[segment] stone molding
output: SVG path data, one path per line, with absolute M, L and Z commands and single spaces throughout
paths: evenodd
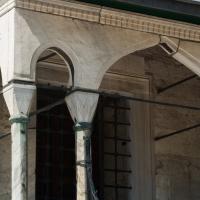
M 0 16 L 7 12 L 14 7 L 39 12 L 55 15 L 73 18 L 101 24 L 133 30 L 151 33 L 172 37 L 179 38 L 185 40 L 196 41 L 200 42 L 200 27 L 196 25 L 179 22 L 179 21 L 163 19 L 151 16 L 149 16 L 121 10 L 112 9 L 105 7 L 96 6 L 89 4 L 73 1 L 49 0 L 10 0 L 0 7 Z
M 103 9 L 101 12 L 101 21 L 100 19 L 101 24 L 111 25 L 113 26 L 130 29 L 138 31 L 146 32 L 151 33 L 158 34 L 162 36 L 166 36 L 178 38 L 186 40 L 199 41 L 200 41 L 200 27 L 196 25 L 192 25 L 175 21 L 169 20 L 153 17 L 147 17 L 147 16 L 134 13 L 129 13 L 121 12 L 114 10 Z

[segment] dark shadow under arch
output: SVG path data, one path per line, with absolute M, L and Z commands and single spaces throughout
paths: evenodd
M 40 63 L 45 63 L 46 69 L 46 74 L 48 69 L 49 68 L 50 68 L 50 65 L 52 70 L 52 65 L 55 65 L 53 70 L 56 72 L 57 71 L 62 67 L 63 69 L 66 68 L 65 71 L 66 72 L 68 73 L 68 81 L 67 79 L 69 86 L 67 87 L 73 87 L 74 85 L 74 66 L 72 61 L 70 57 L 61 49 L 57 47 L 49 47 L 42 51 L 36 63 L 36 82 L 38 82 L 38 78 L 41 74 L 38 73 L 38 70 Z M 60 77 L 58 75 L 57 80 L 60 81 Z M 52 61 L 53 58 L 56 59 L 56 62 Z M 60 66 L 57 68 L 58 64 Z M 49 74 L 52 72 L 48 72 Z M 62 75 L 64 75 L 63 73 Z M 49 67 L 48 66 L 49 64 Z
M 74 67 L 72 61 L 68 55 L 66 54 L 65 53 L 65 52 L 58 48 L 54 47 L 50 48 L 48 48 L 54 50 L 55 51 L 64 58 L 64 59 L 69 65 L 71 71 L 72 81 L 72 87 L 74 87 Z
M 37 115 L 36 130 L 36 186 L 36 200 L 44 200 L 42 199 L 51 200 L 63 199 L 75 200 L 76 190 L 75 151 L 75 136 L 73 133 L 73 127 L 74 123 L 68 110 L 67 105 L 64 103 Z M 74 87 L 74 67 L 71 59 L 64 51 L 56 47 L 50 47 L 41 53 L 36 66 L 37 71 L 36 75 L 37 87 L 37 109 L 40 109 L 65 97 L 66 91 L 66 87 Z

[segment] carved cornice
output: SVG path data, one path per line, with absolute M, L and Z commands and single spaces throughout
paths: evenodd
M 152 17 L 148 17 L 146 16 L 133 13 L 125 13 L 113 10 L 112 10 L 105 9 L 101 11 L 101 21 L 100 19 L 101 24 L 111 25 L 114 26 L 145 32 L 153 33 L 158 34 L 164 36 L 168 36 L 183 39 L 185 40 L 200 41 L 200 27 L 193 25 L 181 23 L 177 21 L 169 21 L 169 20 Z
M 69 1 L 51 0 L 15 0 L 17 8 L 21 8 L 34 11 L 52 14 L 55 15 L 63 16 L 68 17 L 75 18 L 92 22 L 97 22 L 99 19 L 99 8 L 94 6 L 89 6 L 85 4 L 77 3 Z
M 116 10 L 104 7 L 96 6 L 89 4 L 82 3 L 74 1 L 48 0 L 10 0 L 0 7 L 0 16 L 14 7 L 39 12 L 55 15 L 73 18 L 87 21 L 92 22 L 128 29 L 145 32 L 157 34 L 172 37 L 179 38 L 185 40 L 196 41 L 200 41 L 200 27 L 195 25 L 169 20 L 139 14 L 131 12 L 127 12 L 122 10 Z

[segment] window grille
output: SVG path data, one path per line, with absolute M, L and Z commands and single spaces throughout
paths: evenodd
M 131 142 L 130 135 L 130 124 L 129 117 L 130 107 L 126 100 L 120 100 L 116 98 L 110 98 L 101 96 L 99 101 L 97 110 L 93 125 L 92 144 L 93 170 L 93 178 L 98 191 L 99 200 L 118 200 L 122 199 L 127 200 L 131 200 L 130 193 L 132 186 L 130 179 L 132 172 L 131 163 L 133 159 L 130 149 Z M 75 137 L 73 131 L 73 122 L 71 118 L 66 105 L 62 104 L 48 111 L 42 113 L 37 116 L 37 131 L 36 170 L 36 200 L 76 200 L 76 178 L 75 155 Z M 39 109 L 56 101 L 64 97 L 65 93 L 61 91 L 45 89 L 37 89 L 37 108 Z
M 75 139 L 73 131 L 73 122 L 71 118 L 66 105 L 62 104 L 54 108 L 49 111 L 42 113 L 37 116 L 36 156 L 36 200 L 75 200 L 76 187 L 75 180 Z M 64 97 L 65 93 L 61 91 L 57 91 L 45 89 L 37 89 L 37 108 L 39 109 Z
M 132 190 L 132 187 L 130 179 L 132 171 L 131 168 L 132 156 L 130 152 L 130 148 L 131 143 L 130 136 L 130 127 L 129 116 L 130 108 L 128 104 L 125 100 L 120 100 L 116 98 L 101 97 L 99 101 L 94 123 L 93 144 L 93 159 L 94 179 L 97 184 L 97 188 L 99 192 L 100 199 L 105 200 L 118 200 L 122 199 L 127 200 L 131 199 L 130 194 L 130 190 Z

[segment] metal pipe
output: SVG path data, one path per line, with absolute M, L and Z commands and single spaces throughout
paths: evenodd
M 93 89 L 78 88 L 74 88 L 70 93 L 70 94 L 76 92 L 81 92 L 97 94 L 102 95 L 107 97 L 111 97 L 116 98 L 129 100 L 141 102 L 145 103 L 161 105 L 163 106 L 174 107 L 187 109 L 196 110 L 200 110 L 200 107 L 191 106 L 185 105 L 177 104 L 166 102 L 152 100 L 136 97 L 122 95 L 118 93 L 110 93 L 102 91 L 92 90 Z
M 75 92 L 80 92 L 93 93 L 103 95 L 108 97 L 112 97 L 124 99 L 146 103 L 155 104 L 163 106 L 174 107 L 186 109 L 195 110 L 199 111 L 200 109 L 199 107 L 190 106 L 186 105 L 176 104 L 165 102 L 156 101 L 145 99 L 135 97 L 125 96 L 118 93 L 109 93 L 107 92 L 94 90 L 82 88 L 69 89 L 63 88 L 67 91 L 66 96 L 68 96 Z M 39 114 L 46 111 L 50 110 L 55 107 L 64 103 L 65 102 L 64 99 L 60 99 L 62 100 L 57 101 L 54 103 L 48 105 L 34 112 L 30 113 L 29 117 Z M 157 141 L 180 133 L 186 131 L 199 127 L 199 124 L 177 131 L 161 136 L 155 138 L 155 141 Z M 9 133 L 1 136 L 0 135 L 0 139 L 1 139 L 11 134 Z M 52 87 L 47 85 L 48 86 L 43 86 L 43 88 L 48 87 Z M 54 88 L 55 90 L 55 87 Z
M 171 107 L 175 107 L 179 108 L 192 110 L 199 111 L 200 109 L 200 107 L 191 106 L 185 105 L 177 104 L 166 102 L 157 101 L 135 97 L 122 95 L 118 93 L 110 93 L 102 91 L 95 90 L 82 88 L 77 88 L 73 89 L 66 89 L 66 96 L 68 96 L 76 92 L 81 92 L 97 94 L 102 95 L 108 97 L 118 98 L 123 99 L 140 102 L 152 104 L 155 104 L 163 106 Z M 63 99 L 60 100 L 48 105 L 34 112 L 30 113 L 29 117 L 30 116 L 31 117 L 40 113 L 43 112 L 50 110 L 56 106 L 63 104 L 66 101 Z M 45 86 L 48 87 L 52 87 L 50 86 Z

